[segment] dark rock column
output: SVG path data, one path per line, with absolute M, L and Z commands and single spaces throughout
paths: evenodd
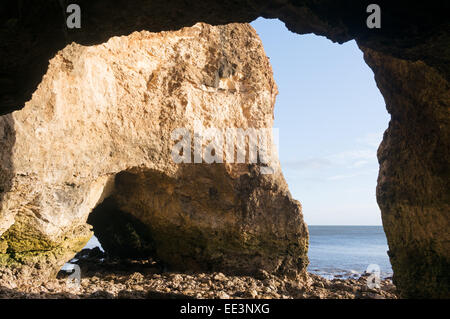
M 394 272 L 394 281 L 403 297 L 428 298 L 450 297 L 450 287 L 449 273 L 450 265 L 450 225 L 449 221 L 450 205 L 449 139 L 450 127 L 449 123 L 450 89 L 449 83 L 434 69 L 420 61 L 414 62 L 397 59 L 363 47 L 365 60 L 374 71 L 377 84 L 385 99 L 387 109 L 392 117 L 378 152 L 380 167 L 377 190 L 377 200 L 382 212 L 383 225 L 389 244 L 389 254 Z

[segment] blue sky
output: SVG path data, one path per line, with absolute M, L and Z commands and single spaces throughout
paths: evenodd
M 275 107 L 275 122 L 274 127 L 279 128 L 279 154 L 283 172 L 293 196 L 302 203 L 304 218 L 309 225 L 381 225 L 381 218 L 375 195 L 378 166 L 376 152 L 384 131 L 387 127 L 390 117 L 385 108 L 385 102 L 376 85 L 372 71 L 364 62 L 362 53 L 353 40 L 340 46 L 325 38 L 314 35 L 298 35 L 287 30 L 281 21 L 260 18 L 251 23 L 261 38 L 267 55 L 270 59 L 279 91 Z

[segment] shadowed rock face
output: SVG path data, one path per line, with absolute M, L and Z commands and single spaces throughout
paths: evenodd
M 20 268 L 25 265 L 56 271 L 88 242 L 92 234 L 88 221 L 109 254 L 121 257 L 142 257 L 153 255 L 170 268 L 185 270 L 219 270 L 224 272 L 251 274 L 263 270 L 293 277 L 304 275 L 307 264 L 308 231 L 303 221 L 300 204 L 291 198 L 274 151 L 271 134 L 267 135 L 268 162 L 274 174 L 261 174 L 262 164 L 253 163 L 247 158 L 244 163 L 237 164 L 225 157 L 225 164 L 176 163 L 171 150 L 180 137 L 171 135 L 175 129 L 187 129 L 195 146 L 194 133 L 201 134 L 207 128 L 267 129 L 273 126 L 273 109 L 277 92 L 270 65 L 256 32 L 248 24 L 232 24 L 215 27 L 200 23 L 174 32 L 136 32 L 127 37 L 114 37 L 104 44 L 88 48 L 74 43 L 58 53 L 50 62 L 49 68 L 33 97 L 22 110 L 0 117 L 0 129 L 5 139 L 4 157 L 10 158 L 2 164 L 2 182 L 12 184 L 3 194 L 0 225 L 1 243 L 0 264 Z M 248 145 L 234 140 L 233 152 L 246 152 Z M 211 140 L 206 138 L 200 141 L 204 154 Z M 226 142 L 217 142 L 217 148 L 231 145 Z
M 377 194 L 389 246 L 396 284 L 403 295 L 410 297 L 448 297 L 449 282 L 448 267 L 450 257 L 448 217 L 449 146 L 448 123 L 450 64 L 450 29 L 448 16 L 449 6 L 448 1 L 431 1 L 413 4 L 409 1 L 377 1 L 382 10 L 382 29 L 370 30 L 365 26 L 366 6 L 373 1 L 329 0 L 289 0 L 208 1 L 207 7 L 204 3 L 179 0 L 156 1 L 138 0 L 134 1 L 116 0 L 113 5 L 107 0 L 77 0 L 82 9 L 82 28 L 78 30 L 65 30 L 62 2 L 54 0 L 40 1 L 23 0 L 19 1 L 3 1 L 0 5 L 0 19 L 2 26 L 0 33 L 0 114 L 6 114 L 21 107 L 28 101 L 47 71 L 49 61 L 57 52 L 73 41 L 86 45 L 100 44 L 117 35 L 127 35 L 137 30 L 161 31 L 178 29 L 201 21 L 213 24 L 223 24 L 231 22 L 249 22 L 259 16 L 281 19 L 291 31 L 301 34 L 313 32 L 338 42 L 355 39 L 365 53 L 365 60 L 372 68 L 392 119 L 378 154 L 381 166 Z M 9 169 L 0 171 L 0 181 L 4 180 L 2 198 L 13 187 Z M 12 144 L 8 142 L 9 151 L 2 152 L 3 167 L 10 166 Z M 14 130 L 14 124 L 9 121 L 4 132 Z
M 391 115 L 390 123 L 378 152 L 380 167 L 377 190 L 377 200 L 382 212 L 383 225 L 389 242 L 389 255 L 395 275 L 395 282 L 405 297 L 448 297 L 450 293 L 450 261 L 449 257 L 450 241 L 450 174 L 449 170 L 450 120 L 450 85 L 437 71 L 420 61 L 414 62 L 401 60 L 381 54 L 369 49 L 364 49 L 366 62 L 373 68 L 379 89 L 385 98 L 387 109 Z
M 108 0 L 78 0 L 69 2 L 79 4 L 82 9 L 82 29 L 66 29 L 65 2 L 61 0 L 46 0 L 37 2 L 32 0 L 3 0 L 0 5 L 0 41 L 0 114 L 4 114 L 23 107 L 24 103 L 29 100 L 46 72 L 49 60 L 60 50 L 72 42 L 87 45 L 98 44 L 107 41 L 111 36 L 127 35 L 135 31 L 146 30 L 154 32 L 169 30 L 175 30 L 201 22 L 212 24 L 224 24 L 234 22 L 250 22 L 260 16 L 268 18 L 278 18 L 286 23 L 287 29 L 300 34 L 313 32 L 340 43 L 353 39 L 365 46 L 384 53 L 408 60 L 421 60 L 440 71 L 448 81 L 450 76 L 450 40 L 448 14 L 449 5 L 447 1 L 428 1 L 426 5 L 420 2 L 380 0 L 376 2 L 382 8 L 382 29 L 368 29 L 366 25 L 366 7 L 374 1 L 334 0 L 250 0 L 236 1 L 230 0 L 208 1 L 208 6 L 201 2 L 178 0 L 157 1 L 143 0 L 117 0 L 112 3 Z
M 142 251 L 148 251 L 147 256 L 154 256 L 170 269 L 186 271 L 224 271 L 228 273 L 257 274 L 260 270 L 264 270 L 293 278 L 302 273 L 307 265 L 306 251 L 308 231 L 302 221 L 302 216 L 298 202 L 291 200 L 284 183 L 280 180 L 271 176 L 261 176 L 257 167 L 240 167 L 248 173 L 231 178 L 224 165 L 218 164 L 210 166 L 193 164 L 182 167 L 177 178 L 170 178 L 157 171 L 135 169 L 117 174 L 115 181 L 116 190 L 106 202 L 109 207 L 94 210 L 87 221 L 94 226 L 95 233 L 107 251 L 121 257 L 143 257 Z M 133 216 L 135 220 L 129 220 L 129 215 Z M 116 221 L 111 220 L 111 216 L 115 216 Z

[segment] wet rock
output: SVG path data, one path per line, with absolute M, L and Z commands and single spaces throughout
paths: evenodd
M 122 290 L 117 294 L 117 298 L 120 299 L 147 299 L 148 297 L 148 293 L 141 291 L 136 291 Z
M 96 247 L 91 249 L 87 248 L 82 250 L 78 253 L 76 254 L 74 258 L 77 259 L 88 259 L 99 260 L 105 257 L 105 254 L 104 254 L 99 247 Z
M 88 299 L 112 299 L 115 297 L 112 294 L 106 291 L 99 290 L 101 291 L 97 291 L 87 296 Z

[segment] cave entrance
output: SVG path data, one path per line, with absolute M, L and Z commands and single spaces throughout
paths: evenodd
M 392 275 L 392 270 L 387 253 L 388 247 L 381 221 L 381 213 L 376 201 L 376 186 L 379 167 L 376 153 L 391 116 L 386 111 L 384 100 L 375 83 L 373 72 L 363 60 L 363 54 L 354 40 L 339 45 L 323 37 L 314 35 L 300 35 L 289 31 L 280 20 L 259 18 L 251 23 L 262 40 L 266 53 L 270 60 L 279 92 L 276 102 L 274 127 L 279 128 L 279 155 L 283 173 L 293 197 L 302 203 L 304 218 L 310 230 L 309 270 L 327 277 L 356 275 L 365 271 L 369 264 L 378 264 L 384 276 Z
M 279 92 L 276 103 L 274 127 L 279 128 L 280 135 L 279 154 L 283 173 L 293 197 L 302 203 L 304 217 L 310 229 L 309 271 L 329 277 L 361 273 L 371 264 L 378 264 L 385 275 L 393 274 L 386 251 L 387 243 L 381 223 L 381 214 L 376 201 L 375 193 L 378 170 L 376 152 L 389 119 L 382 96 L 375 84 L 372 71 L 365 63 L 361 52 L 353 40 L 342 45 L 334 44 L 326 38 L 313 35 L 298 35 L 287 30 L 281 21 L 260 18 L 251 23 L 259 35 L 271 62 Z M 113 195 L 97 206 L 89 216 L 88 223 L 94 226 L 95 235 L 86 248 L 92 248 L 98 245 L 97 236 L 101 243 L 101 247 L 113 255 L 122 258 L 145 258 L 154 254 L 157 247 L 146 226 L 137 219 L 120 209 L 116 199 Z M 127 178 L 131 175 L 125 171 L 117 176 L 123 180 L 121 193 L 128 193 L 132 190 L 155 194 L 154 186 Z M 157 195 L 166 203 L 170 203 L 167 193 Z M 158 182 L 168 182 L 156 177 Z
M 147 269 L 151 272 L 160 272 L 164 267 L 156 257 L 156 244 L 152 236 L 152 230 L 135 216 L 123 209 L 121 203 L 135 194 L 140 191 L 147 193 L 147 198 L 151 201 L 155 193 L 160 175 L 149 172 L 142 172 L 136 170 L 132 172 L 126 171 L 118 173 L 113 180 L 114 186 L 107 190 L 108 196 L 97 205 L 88 216 L 87 223 L 92 226 L 94 234 L 84 248 L 72 259 L 65 264 L 61 270 L 69 273 L 73 271 L 75 263 L 82 268 L 83 276 L 88 276 L 103 272 L 123 271 L 130 273 Z M 147 208 L 143 214 L 150 214 Z M 149 183 L 153 178 L 156 183 Z M 144 205 L 148 208 L 153 205 Z M 142 179 L 148 179 L 145 183 Z
M 113 256 L 120 258 L 145 258 L 154 254 L 154 243 L 146 226 L 136 218 L 130 214 L 125 212 L 120 209 L 114 197 L 110 197 L 106 199 L 91 212 L 87 220 L 88 224 L 93 226 L 95 234 L 92 239 L 91 246 L 97 240 L 103 249 Z

